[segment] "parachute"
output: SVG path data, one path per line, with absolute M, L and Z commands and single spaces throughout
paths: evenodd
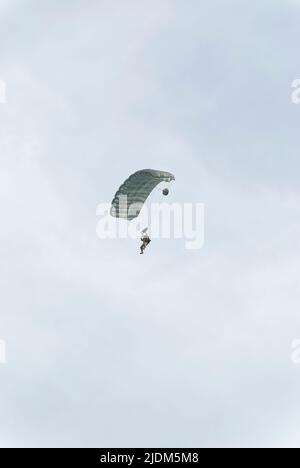
M 175 180 L 174 174 L 167 172 L 149 169 L 145 169 L 137 172 L 130 176 L 121 186 L 117 192 L 112 202 L 111 209 L 111 214 L 113 217 L 126 219 L 130 221 L 138 217 L 147 199 L 154 189 L 162 182 L 170 182 Z M 162 192 L 166 195 L 170 192 L 166 189 Z

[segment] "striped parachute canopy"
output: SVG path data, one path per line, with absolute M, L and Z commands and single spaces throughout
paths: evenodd
M 145 169 L 137 172 L 130 176 L 121 186 L 117 192 L 112 202 L 111 211 L 111 215 L 117 218 L 122 218 L 130 221 L 138 217 L 147 199 L 156 186 L 163 182 L 170 182 L 175 180 L 174 174 L 167 172 L 149 169 Z

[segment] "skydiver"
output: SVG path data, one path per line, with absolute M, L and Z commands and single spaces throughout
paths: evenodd
M 141 238 L 142 244 L 140 248 L 140 254 L 143 255 L 146 248 L 149 244 L 150 244 L 151 240 L 147 232 L 147 229 L 143 231 L 142 234 Z

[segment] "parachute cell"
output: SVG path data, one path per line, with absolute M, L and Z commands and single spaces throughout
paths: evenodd
M 163 182 L 170 182 L 175 180 L 174 174 L 167 172 L 149 169 L 145 169 L 137 172 L 130 176 L 121 186 L 117 192 L 112 202 L 111 211 L 111 215 L 118 218 L 123 218 L 131 221 L 132 220 L 139 216 L 141 210 L 145 202 L 156 186 Z

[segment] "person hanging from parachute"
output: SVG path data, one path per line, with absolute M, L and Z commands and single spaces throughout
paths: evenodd
M 151 242 L 151 240 L 148 234 L 148 228 L 147 228 L 142 231 L 142 233 L 141 238 L 142 244 L 140 248 L 140 254 L 142 254 L 143 255 L 146 248 Z
M 132 174 L 121 186 L 113 199 L 110 212 L 112 217 L 127 219 L 129 222 L 138 217 L 146 201 L 154 189 L 162 182 L 170 182 L 175 180 L 175 176 L 168 172 L 149 169 L 144 169 Z M 144 254 L 146 247 L 150 244 L 151 240 L 148 234 L 148 227 L 142 231 L 141 236 L 142 244 L 140 248 L 140 254 Z M 165 197 L 169 194 L 169 189 L 165 188 L 162 192 Z

